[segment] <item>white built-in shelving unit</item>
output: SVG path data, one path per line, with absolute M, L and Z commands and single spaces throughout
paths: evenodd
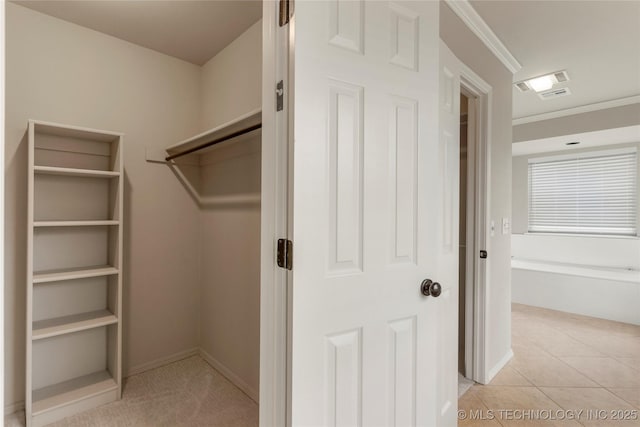
M 28 124 L 28 193 L 26 383 L 25 409 L 27 426 L 41 426 L 90 408 L 119 399 L 121 395 L 122 289 L 123 178 L 122 134 L 30 120 Z

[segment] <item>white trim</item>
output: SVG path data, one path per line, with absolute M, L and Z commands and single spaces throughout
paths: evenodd
M 518 118 L 512 120 L 512 125 L 515 126 L 528 123 L 574 115 L 623 106 L 640 103 L 640 95 L 627 97 L 595 103 L 556 111 Z
M 508 351 L 500 361 L 489 370 L 487 375 L 486 380 L 483 384 L 488 384 L 509 361 L 513 358 L 514 354 L 510 347 Z
M 491 178 L 491 153 L 492 87 L 460 60 L 460 85 L 477 98 L 475 181 L 476 206 L 474 246 L 471 250 L 477 255 L 482 248 L 490 252 L 489 229 L 491 190 L 490 182 Z M 487 373 L 486 358 L 488 334 L 486 330 L 487 324 L 486 318 L 488 310 L 487 287 L 490 275 L 489 264 L 485 261 L 476 259 L 474 276 L 475 286 L 475 291 L 472 298 L 473 304 L 471 316 L 473 317 L 473 360 L 471 376 L 467 376 L 478 382 L 483 383 Z
M 259 425 L 265 427 L 287 425 L 287 336 L 287 300 L 288 272 L 275 266 L 277 238 L 288 238 L 288 213 L 287 199 L 289 172 L 290 168 L 288 163 L 289 135 L 288 129 L 292 98 L 292 78 L 288 78 L 290 33 L 294 24 L 295 15 L 285 27 L 278 26 L 278 2 L 264 1 L 263 5 L 262 86 L 262 115 L 263 119 L 261 153 L 261 257 L 260 280 L 260 342 Z M 286 99 L 283 111 L 277 114 L 275 84 L 280 80 L 284 81 Z
M 0 277 L 4 277 L 4 199 L 4 173 L 0 175 L 0 239 L 3 243 L 0 246 Z M 2 286 L 2 292 L 0 292 L 0 378 L 4 379 L 5 355 L 4 342 L 5 344 L 4 331 L 4 286 Z M 0 56 L 0 98 L 5 100 L 5 51 L 6 47 L 5 40 L 5 30 L 0 33 L 0 48 L 3 52 Z M 0 108 L 0 130 L 3 136 L 5 135 L 5 119 L 4 102 Z M 0 13 L 0 28 L 6 29 L 5 16 L 5 11 L 6 5 L 2 2 Z M 5 166 L 4 156 L 5 148 L 4 137 L 0 137 L 0 164 Z M 0 401 L 4 403 L 4 384 L 0 386 Z
M 199 351 L 199 356 L 207 362 L 213 368 L 226 378 L 234 385 L 242 391 L 255 402 L 258 403 L 258 391 L 250 386 L 231 370 L 208 353 L 204 349 L 200 348 Z
M 25 409 L 24 401 L 20 401 L 9 404 L 8 404 L 4 406 L 4 414 L 5 416 L 13 414 L 17 412 L 22 411 Z
M 127 370 L 126 374 L 122 375 L 125 377 L 128 377 L 142 373 L 168 364 L 194 356 L 199 354 L 199 346 L 191 349 L 183 351 L 164 357 L 158 358 L 154 360 L 144 363 L 135 366 Z
M 466 378 L 473 379 L 474 365 L 474 326 L 476 269 L 478 260 L 476 256 L 476 206 L 477 200 L 476 193 L 477 189 L 476 185 L 477 179 L 476 172 L 478 168 L 476 163 L 477 159 L 478 117 L 480 100 L 468 90 L 461 80 L 461 93 L 465 95 L 468 101 L 467 132 L 467 168 L 466 172 L 467 180 L 466 186 L 467 190 L 465 195 L 466 201 L 466 234 L 465 239 L 466 255 L 464 260 L 459 260 L 465 264 L 465 282 L 458 284 L 460 288 L 464 286 L 459 292 L 464 292 L 465 298 L 465 314 L 464 373 Z
M 515 73 L 521 70 L 522 66 L 472 6 L 468 0 L 445 0 L 446 3 L 452 10 L 465 24 L 485 45 L 510 72 Z

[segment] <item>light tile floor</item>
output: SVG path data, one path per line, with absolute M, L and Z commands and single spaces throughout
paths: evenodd
M 96 408 L 49 425 L 53 427 L 122 426 L 161 427 L 187 426 L 202 427 L 253 427 L 258 425 L 258 405 L 197 355 L 126 379 L 122 400 Z M 5 417 L 5 426 L 10 427 L 24 426 L 24 411 Z
M 466 417 L 458 422 L 460 426 L 608 426 L 615 427 L 640 426 L 640 326 L 610 321 L 517 304 L 512 305 L 512 348 L 515 356 L 488 385 L 475 385 L 459 399 L 459 408 Z M 474 410 L 475 420 L 470 419 Z

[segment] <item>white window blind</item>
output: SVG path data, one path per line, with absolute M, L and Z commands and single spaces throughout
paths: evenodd
M 637 235 L 637 154 L 635 150 L 612 150 L 607 152 L 589 153 L 542 159 L 531 159 L 528 166 L 529 180 L 529 232 L 540 232 L 622 235 Z

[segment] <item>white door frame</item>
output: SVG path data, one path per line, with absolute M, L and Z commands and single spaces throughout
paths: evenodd
M 0 277 L 4 278 L 4 184 L 4 171 L 0 176 L 0 240 L 2 244 L 0 247 Z M 4 378 L 4 288 L 4 280 L 2 280 L 3 285 L 0 294 L 0 378 Z M 5 55 L 2 55 L 0 62 L 0 97 L 5 100 Z M 0 141 L 0 165 L 4 167 L 5 163 L 4 158 L 4 137 Z M 6 28 L 5 17 L 5 6 L 0 9 L 0 27 Z M 3 109 L 0 119 L 0 129 L 4 135 L 5 125 L 5 117 Z M 4 384 L 0 386 L 0 401 L 4 407 Z M 0 39 L 0 45 L 5 46 L 5 33 L 3 30 Z M 5 415 L 3 409 L 3 416 Z
M 262 117 L 261 218 L 260 341 L 260 369 L 259 418 L 260 426 L 288 426 L 287 414 L 288 366 L 288 288 L 292 282 L 290 271 L 276 266 L 277 240 L 291 238 L 291 218 L 289 204 L 292 178 L 289 173 L 292 157 L 290 153 L 293 145 L 290 141 L 290 130 L 293 98 L 289 89 L 292 85 L 289 76 L 289 36 L 292 24 L 279 27 L 279 2 L 265 1 L 263 5 L 263 30 Z M 281 79 L 284 83 L 284 109 L 276 112 L 276 85 Z
M 477 98 L 468 91 L 465 86 L 461 84 L 460 93 L 465 96 L 468 101 L 467 116 L 466 183 L 466 194 L 460 193 L 460 198 L 465 197 L 466 212 L 464 219 L 466 223 L 465 250 L 465 259 L 460 259 L 460 263 L 464 263 L 465 275 L 465 283 L 459 283 L 459 295 L 464 295 L 465 305 L 463 309 L 465 314 L 464 321 L 464 377 L 473 379 L 474 354 L 473 347 L 474 304 L 475 272 L 477 257 L 475 245 L 476 214 L 476 194 L 475 185 L 476 179 L 475 175 L 477 111 Z M 460 134 L 460 141 L 463 135 Z M 462 153 L 462 146 L 459 151 Z M 464 218 L 460 217 L 460 222 Z
M 490 211 L 489 210 L 491 166 L 490 162 L 491 144 L 491 112 L 492 88 L 470 68 L 460 61 L 460 87 L 475 99 L 472 118 L 470 111 L 469 123 L 474 119 L 473 139 L 474 147 L 470 152 L 468 163 L 470 167 L 468 186 L 473 188 L 475 196 L 473 203 L 467 203 L 467 217 L 471 216 L 473 220 L 472 227 L 466 230 L 474 233 L 472 237 L 473 243 L 467 252 L 466 267 L 472 274 L 466 276 L 465 291 L 465 330 L 473 332 L 466 335 L 465 350 L 465 368 L 467 377 L 483 384 L 487 383 L 486 349 L 487 351 L 486 315 L 488 310 L 487 287 L 490 272 L 486 261 L 479 258 L 480 249 L 491 253 L 488 240 Z

